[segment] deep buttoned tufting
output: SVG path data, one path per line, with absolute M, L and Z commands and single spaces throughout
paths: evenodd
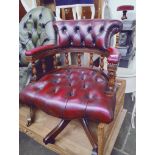
M 113 35 L 119 32 L 123 25 L 121 24 L 123 23 L 117 20 L 104 20 L 98 19 L 100 20 L 95 19 L 97 20 L 90 20 L 64 21 L 58 21 L 54 23 L 54 26 L 58 33 L 58 42 L 59 46 L 64 47 L 71 47 L 69 46 L 76 47 L 80 47 L 97 48 L 103 50 L 108 49 L 110 46 L 110 40 Z
M 107 123 L 111 122 L 113 118 L 115 105 L 115 96 L 108 96 L 104 93 L 107 85 L 107 78 L 102 73 L 98 71 L 93 69 L 79 68 L 71 68 L 65 69 L 61 68 L 63 69 L 58 69 L 46 75 L 36 82 L 28 85 L 20 94 L 20 102 L 30 105 L 32 104 L 49 114 L 60 118 L 67 119 L 87 118 L 91 120 L 99 121 Z
M 55 19 L 54 20 L 54 16 L 51 10 L 45 7 L 40 6 L 38 7 L 33 9 L 24 16 L 20 22 L 19 27 L 19 44 L 20 60 L 20 64 L 23 65 L 27 66 L 28 63 L 25 56 L 25 52 L 39 46 L 51 44 L 55 44 L 56 40 L 54 29 L 52 25 L 52 23 Z

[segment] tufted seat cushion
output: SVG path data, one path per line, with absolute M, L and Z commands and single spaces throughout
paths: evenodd
M 81 68 L 70 68 L 66 69 L 62 68 L 63 69 L 58 69 L 53 72 L 46 75 L 36 82 L 28 85 L 26 88 L 24 88 L 20 94 L 20 101 L 23 103 L 32 105 L 32 104 L 41 109 L 50 115 L 65 119 L 75 119 L 84 117 L 93 120 L 108 123 L 112 121 L 114 115 L 115 103 L 115 95 L 112 97 L 108 96 L 104 93 L 106 88 L 107 82 L 107 78 L 102 73 L 98 71 L 93 69 Z

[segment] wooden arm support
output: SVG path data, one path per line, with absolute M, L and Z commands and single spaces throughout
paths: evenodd
M 116 76 L 117 64 L 108 64 L 108 69 L 107 67 L 108 71 L 108 75 L 109 79 L 108 84 L 108 89 L 107 90 L 108 94 L 111 94 L 112 95 L 114 91 L 115 87 Z
M 77 48 L 79 49 L 73 48 L 72 49 L 68 48 L 64 49 L 57 46 L 51 45 L 47 45 L 45 46 L 39 47 L 32 50 L 26 52 L 26 55 L 28 59 L 32 64 L 32 72 L 33 76 L 32 77 L 32 81 L 36 81 L 38 79 L 37 76 L 37 70 L 35 64 L 36 60 L 41 60 L 43 73 L 44 73 L 45 75 L 46 71 L 45 57 L 49 56 L 51 57 L 51 61 L 53 61 L 53 65 L 56 69 L 57 64 L 56 59 L 56 54 L 59 53 L 65 53 L 65 63 L 67 66 L 69 65 L 68 52 L 78 52 L 77 58 L 78 66 L 81 66 L 81 52 L 86 52 L 90 53 L 90 58 L 89 67 L 93 68 L 93 53 L 99 53 L 100 57 L 101 55 L 100 68 L 102 70 L 104 70 L 104 56 L 107 52 L 107 56 L 108 68 L 107 66 L 108 75 L 109 79 L 108 86 L 107 90 L 108 94 L 112 94 L 114 90 L 115 86 L 115 79 L 117 66 L 119 62 L 120 58 L 120 55 L 117 49 L 115 48 L 108 48 L 105 53 L 104 50 L 102 55 L 102 51 L 95 51 L 95 49 L 89 49 L 84 50 L 85 48 Z
M 121 56 L 117 49 L 115 48 L 110 48 L 108 49 L 109 55 L 107 61 L 108 61 L 108 65 L 107 67 L 109 80 L 108 83 L 107 93 L 110 95 L 112 95 L 115 88 L 116 74 L 117 67 L 120 60 L 120 56 Z
M 38 79 L 37 75 L 38 71 L 36 65 L 36 63 L 37 65 L 36 60 L 41 60 L 41 65 L 42 63 L 41 67 L 44 75 L 46 72 L 46 66 L 45 59 L 46 57 L 51 55 L 51 63 L 55 57 L 54 56 L 54 52 L 55 54 L 54 49 L 55 51 L 58 47 L 52 44 L 51 45 L 47 45 L 38 47 L 28 51 L 26 51 L 27 61 L 31 63 L 32 67 L 32 77 L 31 82 L 33 82 L 37 80 Z

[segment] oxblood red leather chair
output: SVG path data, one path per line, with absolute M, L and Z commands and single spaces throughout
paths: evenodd
M 116 96 L 115 75 L 120 56 L 118 51 L 114 48 L 110 47 L 110 41 L 111 37 L 122 29 L 122 22 L 115 20 L 79 20 L 75 21 L 58 21 L 54 23 L 54 27 L 57 34 L 57 45 L 48 45 L 36 48 L 25 53 L 32 64 L 33 82 L 29 84 L 26 88 L 24 88 L 20 94 L 20 102 L 28 105 L 31 107 L 35 106 L 48 114 L 62 119 L 59 125 L 48 134 L 43 140 L 45 144 L 54 143 L 56 137 L 67 125 L 71 120 L 76 119 L 80 120 L 91 143 L 93 147 L 93 152 L 97 155 L 97 143 L 93 137 L 88 125 L 88 120 L 110 123 L 113 120 L 116 100 Z M 56 60 L 56 54 L 65 53 L 65 66 L 58 66 Z M 53 60 L 54 69 L 50 71 L 46 71 L 45 58 L 51 56 L 51 61 Z M 81 57 L 81 53 L 89 53 L 90 55 L 88 66 L 82 66 Z M 43 75 L 39 78 L 37 76 L 37 70 L 35 67 L 35 60 L 41 60 L 42 64 L 42 72 L 38 71 Z M 69 58 L 69 53 L 73 52 L 77 52 L 77 65 L 72 65 Z M 93 55 L 97 53 L 100 57 L 100 64 L 98 68 L 94 67 L 93 60 Z M 104 58 L 107 57 L 107 70 L 104 70 Z M 29 126 L 32 120 L 29 117 L 28 122 Z

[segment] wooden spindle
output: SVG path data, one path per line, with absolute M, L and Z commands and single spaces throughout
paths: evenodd
M 78 53 L 78 66 L 81 66 L 81 53 Z
M 90 61 L 89 66 L 92 67 L 93 67 L 93 53 L 90 53 Z
M 41 61 L 42 63 L 42 67 L 43 73 L 46 73 L 46 68 L 45 59 L 42 59 Z
M 35 62 L 32 62 L 32 81 L 36 81 L 37 79 L 37 71 L 35 66 Z
M 101 55 L 100 60 L 100 69 L 103 70 L 104 70 L 104 55 Z
M 57 68 L 57 65 L 56 54 L 55 54 L 52 59 L 53 59 L 53 62 L 54 68 Z
M 118 48 L 119 44 L 119 33 L 117 33 L 116 36 L 116 42 L 115 47 Z
M 69 65 L 68 53 L 65 53 L 65 64 L 68 65 Z
M 108 83 L 108 90 L 109 92 L 113 92 L 115 85 L 116 78 L 116 74 L 117 64 L 108 64 L 108 69 L 107 67 L 108 71 L 109 80 Z

